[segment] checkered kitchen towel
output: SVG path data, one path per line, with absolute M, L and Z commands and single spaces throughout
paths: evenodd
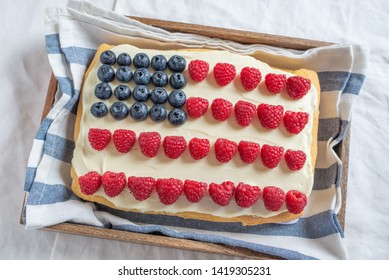
M 347 258 L 342 231 L 338 223 L 336 215 L 341 206 L 340 181 L 342 164 L 332 148 L 340 142 L 349 126 L 352 103 L 359 93 L 364 80 L 364 70 L 366 66 L 367 51 L 358 46 L 348 45 L 337 45 L 309 50 L 305 52 L 281 49 L 259 45 L 246 45 L 188 34 L 172 33 L 142 24 L 110 11 L 100 9 L 90 4 L 73 1 L 69 3 L 67 9 L 51 9 L 46 12 L 46 24 L 47 28 L 46 43 L 49 60 L 59 85 L 55 103 L 36 134 L 28 164 L 24 189 L 28 195 L 24 216 L 26 228 L 39 228 L 63 222 L 74 222 L 97 226 L 144 233 L 159 232 L 167 236 L 219 243 L 246 248 L 290 259 L 342 259 Z M 223 48 L 239 53 L 252 54 L 264 61 L 271 61 L 271 66 L 294 69 L 303 67 L 318 71 L 321 87 L 321 98 L 318 147 L 318 158 L 315 173 L 315 185 L 303 217 L 293 224 L 272 224 L 244 227 L 237 223 L 228 223 L 216 224 L 211 222 L 162 216 L 157 218 L 146 214 L 122 212 L 79 200 L 70 190 L 71 180 L 69 173 L 74 146 L 73 135 L 76 107 L 84 73 L 92 59 L 98 46 L 102 43 L 114 44 L 129 43 L 135 38 L 152 39 L 164 42 L 172 42 L 191 47 Z

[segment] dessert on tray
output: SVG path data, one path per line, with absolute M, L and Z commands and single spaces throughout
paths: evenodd
M 285 71 L 274 68 L 252 57 L 219 50 L 191 49 L 168 50 L 142 49 L 129 45 L 110 46 L 105 44 L 100 46 L 85 76 L 78 107 L 75 130 L 75 147 L 72 163 L 72 189 L 78 197 L 117 209 L 221 222 L 240 222 L 246 225 L 291 221 L 302 215 L 312 189 L 317 148 L 318 112 L 320 88 L 316 73 L 309 70 Z

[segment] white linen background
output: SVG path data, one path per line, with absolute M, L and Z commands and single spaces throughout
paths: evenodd
M 389 179 L 386 175 L 389 168 L 389 133 L 387 127 L 389 123 L 389 93 L 387 89 L 389 68 L 389 2 L 384 0 L 360 1 L 320 1 L 298 0 L 291 1 L 273 0 L 184 1 L 148 0 L 101 0 L 92 2 L 101 7 L 112 9 L 123 14 L 260 32 L 335 42 L 345 42 L 365 45 L 371 49 L 369 66 L 361 93 L 353 105 L 348 189 L 347 200 L 345 238 L 350 259 L 389 259 L 389 202 Z M 0 39 L 2 43 L 0 77 L 1 84 L 0 120 L 2 135 L 0 139 L 1 155 L 0 192 L 0 259 L 229 259 L 233 257 L 121 242 L 38 230 L 26 230 L 18 223 L 23 197 L 25 169 L 34 136 L 38 128 L 50 75 L 50 69 L 45 48 L 43 19 L 45 7 L 66 6 L 66 1 L 22 1 L 2 0 L 2 6 L 8 9 L 0 18 Z

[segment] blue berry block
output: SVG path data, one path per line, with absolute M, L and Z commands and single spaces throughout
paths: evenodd
M 168 64 L 168 68 L 173 72 L 183 72 L 186 66 L 186 61 L 182 56 L 176 55 L 174 55 L 169 59 Z
M 180 89 L 185 87 L 187 83 L 187 81 L 185 77 L 182 73 L 175 73 L 170 76 L 169 82 L 172 88 L 176 89 Z
M 134 80 L 137 85 L 145 85 L 149 84 L 151 77 L 150 72 L 145 68 L 138 68 L 134 73 Z
M 167 92 L 164 88 L 160 87 L 156 87 L 151 91 L 151 95 L 150 97 L 151 101 L 155 104 L 162 104 L 166 102 L 168 98 L 168 96 Z
M 130 116 L 136 121 L 142 121 L 146 119 L 148 115 L 148 108 L 145 103 L 141 102 L 136 102 L 131 106 L 130 111 Z
M 146 86 L 142 85 L 139 85 L 135 87 L 133 91 L 133 97 L 136 101 L 143 102 L 147 101 L 149 98 L 151 94 L 149 90 Z
M 168 77 L 166 73 L 162 71 L 157 71 L 153 73 L 152 78 L 152 82 L 155 86 L 160 87 L 165 87 L 168 83 Z
M 163 105 L 159 104 L 156 104 L 150 109 L 149 114 L 150 118 L 155 122 L 161 122 L 166 119 L 167 115 L 167 111 L 165 107 Z
M 99 102 L 95 103 L 91 106 L 90 111 L 92 114 L 94 116 L 98 118 L 104 117 L 107 114 L 108 110 L 107 106 L 102 102 Z
M 151 62 L 151 67 L 156 71 L 162 71 L 166 69 L 167 67 L 167 60 L 165 56 L 161 55 L 156 55 L 152 57 Z
M 187 118 L 186 112 L 180 109 L 176 108 L 174 108 L 174 109 L 170 111 L 168 115 L 168 119 L 171 124 L 175 126 L 180 126 L 180 125 L 184 124 Z
M 186 102 L 186 95 L 183 90 L 178 89 L 173 91 L 169 94 L 168 101 L 171 106 L 177 108 L 182 107 Z
M 97 98 L 104 100 L 106 100 L 110 98 L 112 94 L 112 90 L 109 84 L 104 82 L 102 82 L 96 85 L 94 93 Z
M 116 78 L 121 82 L 125 83 L 129 82 L 132 78 L 133 74 L 129 66 L 119 66 L 116 72 Z
M 105 50 L 107 51 L 102 52 L 100 56 L 100 61 L 102 64 L 113 65 L 116 63 L 116 56 L 114 52 L 110 50 Z
M 149 67 L 150 63 L 150 60 L 146 53 L 139 53 L 137 54 L 136 54 L 133 60 L 133 64 L 135 68 L 145 68 Z
M 111 115 L 114 119 L 119 120 L 125 119 L 128 115 L 129 114 L 129 110 L 127 106 L 122 102 L 116 102 L 114 103 L 113 103 L 110 109 L 110 111 Z
M 110 65 L 104 64 L 100 66 L 97 73 L 98 78 L 103 82 L 107 82 L 106 83 L 113 81 L 115 77 L 115 72 L 113 68 Z
M 131 89 L 126 85 L 118 85 L 114 90 L 114 95 L 117 99 L 121 101 L 129 99 L 131 95 Z
M 132 60 L 130 55 L 127 53 L 121 53 L 117 58 L 117 62 L 119 66 L 127 66 L 131 65 Z

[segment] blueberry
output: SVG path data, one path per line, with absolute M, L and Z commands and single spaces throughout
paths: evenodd
M 175 73 L 171 75 L 169 80 L 171 87 L 175 89 L 179 89 L 185 87 L 187 82 L 187 81 L 185 77 L 182 73 Z
M 110 98 L 112 94 L 112 90 L 109 84 L 104 82 L 102 82 L 96 85 L 94 93 L 96 97 L 100 99 L 105 100 Z
M 131 89 L 126 85 L 120 85 L 116 87 L 114 91 L 114 94 L 117 99 L 121 101 L 129 99 L 131 95 Z
M 139 53 L 137 54 L 136 54 L 133 60 L 133 64 L 135 67 L 136 68 L 147 68 L 150 64 L 150 60 L 146 53 Z
M 136 102 L 131 106 L 130 110 L 130 114 L 133 119 L 137 121 L 142 121 L 146 119 L 148 115 L 148 108 L 145 103 L 141 102 Z
M 169 112 L 168 117 L 169 122 L 173 125 L 176 126 L 182 125 L 186 121 L 187 117 L 186 112 L 182 110 L 177 108 L 174 108 L 173 110 Z
M 141 85 L 146 85 L 150 82 L 151 76 L 149 72 L 146 68 L 138 68 L 134 73 L 134 80 L 136 84 Z
M 164 106 L 159 104 L 156 104 L 150 109 L 149 114 L 150 118 L 155 122 L 162 122 L 165 118 L 166 120 L 167 115 L 167 111 L 165 107 Z
M 151 65 L 154 70 L 157 71 L 162 71 L 166 69 L 167 65 L 167 61 L 165 57 L 166 56 L 161 55 L 157 55 L 153 57 L 152 57 L 151 61 Z
M 123 66 L 128 66 L 130 65 L 132 61 L 131 56 L 127 53 L 122 53 L 117 57 L 117 61 L 118 65 Z
M 121 82 L 125 83 L 129 82 L 132 78 L 133 74 L 129 66 L 119 66 L 116 72 L 116 78 Z
M 133 96 L 136 101 L 143 102 L 147 101 L 151 94 L 149 90 L 146 86 L 142 85 L 139 85 L 135 87 L 133 91 Z
M 181 90 L 173 90 L 169 95 L 168 100 L 169 104 L 173 107 L 178 108 L 184 105 L 186 101 L 186 94 Z
M 98 78 L 103 82 L 107 82 L 107 83 L 112 81 L 115 77 L 115 73 L 114 69 L 111 66 L 104 64 L 100 66 L 97 73 Z
M 110 112 L 113 118 L 117 120 L 121 120 L 127 117 L 129 113 L 129 110 L 127 106 L 122 102 L 117 102 L 113 103 L 110 109 Z
M 108 50 L 103 52 L 102 52 L 100 56 L 100 61 L 102 64 L 113 65 L 115 64 L 116 60 L 116 56 L 114 52 L 110 50 Z
M 159 87 L 163 87 L 167 85 L 168 83 L 168 77 L 166 73 L 162 71 L 156 71 L 152 76 L 152 81 L 155 86 Z
M 102 102 L 97 102 L 92 105 L 90 111 L 92 114 L 94 116 L 99 118 L 105 116 L 107 114 L 108 110 L 106 105 Z
M 186 66 L 186 60 L 181 56 L 177 55 L 173 55 L 169 60 L 168 63 L 168 68 L 173 72 L 183 72 Z
M 151 101 L 155 104 L 162 104 L 166 102 L 168 98 L 168 96 L 167 92 L 164 88 L 160 87 L 156 87 L 151 91 L 151 95 L 150 97 Z

